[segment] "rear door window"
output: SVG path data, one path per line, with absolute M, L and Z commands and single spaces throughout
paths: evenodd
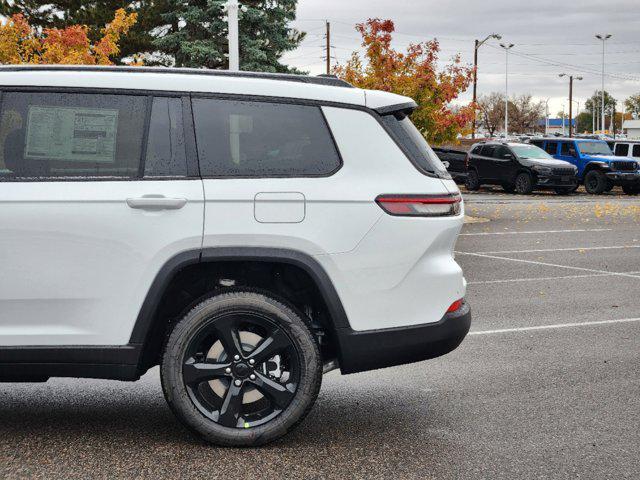
M 4 92 L 2 100 L 2 110 L 0 118 L 0 180 L 81 178 L 118 178 L 139 176 L 146 113 L 147 97 L 143 96 L 98 94 L 26 92 Z
M 545 149 L 546 152 L 553 156 L 557 154 L 558 146 L 558 142 L 547 142 Z
M 628 156 L 629 152 L 629 144 L 623 144 L 619 143 L 615 145 L 615 153 L 613 153 L 617 156 Z
M 505 160 L 505 155 L 507 155 L 511 153 L 507 147 L 505 146 L 498 146 L 493 152 L 493 158 Z
M 320 107 L 287 104 L 196 98 L 192 101 L 200 168 L 203 176 L 220 177 L 325 176 L 340 169 L 341 161 Z
M 485 157 L 493 157 L 493 152 L 495 151 L 496 147 L 495 145 L 485 145 L 482 149 L 481 155 Z

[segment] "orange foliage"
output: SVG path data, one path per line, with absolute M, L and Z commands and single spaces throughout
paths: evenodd
M 391 46 L 394 24 L 391 20 L 369 19 L 366 23 L 356 24 L 356 29 L 362 35 L 366 61 L 365 63 L 355 51 L 345 65 L 339 65 L 334 70 L 335 74 L 358 87 L 383 90 L 411 97 L 420 105 L 411 116 L 412 121 L 429 141 L 438 144 L 453 140 L 471 120 L 475 114 L 472 104 L 455 109 L 451 107 L 451 102 L 467 89 L 473 77 L 473 68 L 462 64 L 459 56 L 453 57 L 450 63 L 440 70 L 437 65 L 440 49 L 437 39 L 410 45 L 405 53 L 394 50 Z
M 12 16 L 4 25 L 0 25 L 0 64 L 63 64 L 108 65 L 113 63 L 110 57 L 119 53 L 118 43 L 121 37 L 127 33 L 137 19 L 137 13 L 127 14 L 124 9 L 120 9 L 115 12 L 114 20 L 102 30 L 103 37 L 92 45 L 88 37 L 88 27 L 84 25 L 74 25 L 61 29 L 46 29 L 40 34 L 32 28 L 24 17 L 19 14 Z

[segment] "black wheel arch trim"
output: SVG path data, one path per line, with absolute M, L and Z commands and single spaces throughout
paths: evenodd
M 296 250 L 265 247 L 213 247 L 200 250 L 188 251 L 179 254 L 169 260 L 159 271 L 149 290 L 141 308 L 130 338 L 129 344 L 144 344 L 148 334 L 153 326 L 153 320 L 162 297 L 174 276 L 184 267 L 196 263 L 244 261 L 271 262 L 277 262 L 289 264 L 299 267 L 309 274 L 316 284 L 328 308 L 334 328 L 344 328 L 349 326 L 346 314 L 341 301 L 329 277 L 320 263 L 310 255 Z

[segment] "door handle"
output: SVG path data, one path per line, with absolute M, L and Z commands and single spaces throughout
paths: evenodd
M 184 198 L 169 198 L 162 195 L 143 195 L 145 196 L 134 198 L 127 198 L 126 203 L 130 208 L 148 210 L 174 210 L 179 209 L 185 206 L 188 200 Z

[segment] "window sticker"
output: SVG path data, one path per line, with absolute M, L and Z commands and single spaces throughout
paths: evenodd
M 118 110 L 64 107 L 31 106 L 28 113 L 26 142 L 24 158 L 41 159 L 99 163 L 115 163 L 117 125 L 118 121 Z

